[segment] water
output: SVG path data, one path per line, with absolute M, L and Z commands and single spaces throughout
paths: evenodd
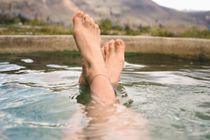
M 152 61 L 147 61 L 147 58 L 137 57 L 128 57 L 126 66 L 122 74 L 120 87 L 118 90 L 118 94 L 121 104 L 126 104 L 129 108 L 119 105 L 107 109 L 102 107 L 95 106 L 89 107 L 80 103 L 85 103 L 88 98 L 87 96 L 80 96 L 79 87 L 77 83 L 81 70 L 78 58 L 73 57 L 69 58 L 57 56 L 52 56 L 54 59 L 49 58 L 46 60 L 37 57 L 21 56 L 0 56 L 0 140 L 45 140 L 74 139 L 77 135 L 81 139 L 99 139 L 112 138 L 117 138 L 117 135 L 126 136 L 131 139 L 130 135 L 135 133 L 142 137 L 148 133 L 151 140 L 210 140 L 210 67 L 208 63 L 193 63 L 189 61 L 158 61 L 157 59 Z M 95 122 L 91 121 L 91 117 L 94 118 L 94 114 L 101 114 L 105 118 L 96 120 Z M 138 129 L 137 125 L 142 125 L 144 129 Z M 108 123 L 104 123 L 103 119 L 109 119 Z M 108 113 L 113 111 L 114 109 L 116 113 Z M 120 128 L 122 125 L 127 127 Z M 120 124 L 116 124 L 120 120 Z

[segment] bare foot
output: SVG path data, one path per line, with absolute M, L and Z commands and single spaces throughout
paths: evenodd
M 123 68 L 124 64 L 124 58 L 125 46 L 124 41 L 120 40 L 122 39 L 118 39 L 116 40 L 112 40 L 108 42 L 102 47 L 102 51 L 105 63 L 105 65 L 107 69 L 109 76 L 110 79 L 112 84 L 117 85 L 119 81 L 121 72 Z M 84 67 L 83 67 L 81 75 L 79 80 L 79 84 L 82 85 L 86 85 L 88 84 L 86 79 Z
M 110 79 L 113 85 L 114 84 L 118 84 L 118 83 L 120 79 L 120 75 L 122 70 L 124 66 L 124 59 L 125 45 L 123 40 L 119 39 L 115 40 L 112 40 L 105 44 L 105 45 L 102 49 L 102 50 L 104 53 L 105 63 Z
M 101 40 L 100 31 L 100 30 L 97 24 L 95 24 L 94 20 L 90 17 L 82 12 L 79 12 L 74 16 L 73 21 L 74 29 L 73 27 L 74 37 L 75 41 L 80 52 L 85 62 L 86 68 L 86 72 L 88 77 L 90 77 L 98 73 L 107 75 L 107 71 L 106 71 L 104 62 L 100 47 Z M 90 69 L 91 67 L 91 71 Z

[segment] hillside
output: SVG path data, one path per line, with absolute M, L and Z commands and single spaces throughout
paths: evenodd
M 197 26 L 207 26 L 207 22 L 206 17 L 210 16 L 210 12 L 191 12 L 193 13 L 176 11 L 159 5 L 150 0 L 115 0 L 117 1 L 109 0 L 0 0 L 0 15 L 5 15 L 11 17 L 20 16 L 27 19 L 36 19 L 44 21 L 50 23 L 57 23 L 67 25 L 71 24 L 70 16 L 71 17 L 77 9 L 83 10 L 92 16 L 99 20 L 106 18 L 111 19 L 114 23 L 119 24 L 128 24 L 134 26 L 144 25 L 149 26 L 157 26 L 159 25 L 171 27 L 183 27 L 196 25 Z

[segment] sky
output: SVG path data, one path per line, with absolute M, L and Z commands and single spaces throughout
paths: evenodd
M 198 10 L 198 11 L 202 10 L 202 11 L 206 10 L 210 11 L 210 0 L 152 0 L 155 2 L 159 4 L 160 5 L 175 9 L 180 10 Z

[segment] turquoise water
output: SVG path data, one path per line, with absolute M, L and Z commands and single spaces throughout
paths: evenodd
M 85 94 L 84 97 L 80 95 L 78 81 L 81 69 L 77 63 L 69 64 L 64 64 L 59 61 L 51 61 L 43 62 L 37 58 L 14 57 L 13 59 L 5 58 L 0 58 L 0 140 L 48 140 L 73 139 L 72 137 L 81 130 L 79 134 L 80 139 L 102 139 L 101 135 L 111 134 L 106 131 L 109 129 L 112 131 L 110 139 L 116 137 L 119 133 L 113 129 L 115 123 L 99 124 L 95 123 L 91 124 L 91 114 L 86 105 L 80 104 L 86 101 L 88 97 Z M 155 140 L 210 140 L 210 67 L 208 63 L 203 63 L 181 62 L 177 61 L 173 62 L 164 62 L 160 60 L 150 61 L 146 62 L 136 55 L 134 59 L 129 59 L 122 74 L 118 96 L 121 104 L 127 104 L 129 113 L 124 113 L 125 117 L 121 114 L 116 117 L 113 113 L 107 118 L 117 118 L 114 122 L 120 121 L 128 126 L 134 122 L 135 125 L 139 124 L 146 125 L 144 131 L 148 131 L 148 139 Z M 142 130 L 137 127 L 132 127 L 139 136 L 146 135 Z M 101 114 L 104 110 L 93 109 L 96 113 Z M 119 128 L 126 135 L 129 131 Z M 68 61 L 73 62 L 76 58 L 72 58 Z M 128 110 L 119 105 L 122 110 Z

